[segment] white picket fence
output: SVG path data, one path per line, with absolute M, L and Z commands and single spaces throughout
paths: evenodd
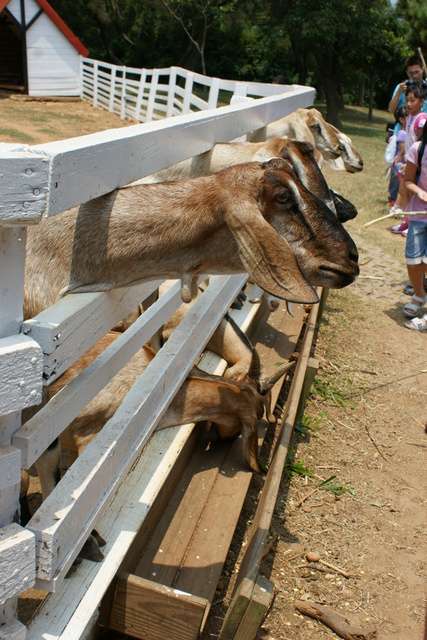
M 43 386 L 52 382 L 159 285 L 160 281 L 109 292 L 69 295 L 33 319 L 22 322 L 26 227 L 89 200 L 171 164 L 206 151 L 217 142 L 237 139 L 300 107 L 311 106 L 315 91 L 309 87 L 247 84 L 198 76 L 177 68 L 154 70 L 122 70 L 91 60 L 83 60 L 84 96 L 124 116 L 148 119 L 142 124 L 38 146 L 0 145 L 0 528 L 0 640 L 68 638 L 72 640 L 89 637 L 99 603 L 144 519 L 192 427 L 180 427 L 152 434 L 157 422 L 245 280 L 245 276 L 216 276 L 196 306 L 131 390 L 117 415 L 109 422 L 93 444 L 88 447 L 25 528 L 13 521 L 18 507 L 21 468 L 27 468 L 142 345 L 180 304 L 179 285 L 175 285 L 105 352 L 24 426 L 20 423 L 21 410 L 39 403 Z M 79 570 L 79 579 L 61 583 L 87 536 L 95 524 L 108 541 L 105 560 L 101 564 L 85 563 Z M 17 596 L 33 585 L 51 592 L 43 611 L 27 628 L 16 620 Z M 229 106 L 216 107 L 220 89 L 236 97 Z M 192 93 L 196 84 L 208 87 L 206 101 Z M 238 95 L 258 98 L 240 102 Z M 140 83 L 132 79 L 138 71 Z

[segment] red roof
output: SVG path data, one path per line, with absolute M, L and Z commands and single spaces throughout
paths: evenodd
M 36 0 L 37 3 L 70 42 L 82 56 L 86 57 L 89 52 L 73 33 L 70 29 L 46 0 Z M 10 0 L 0 0 L 0 13 L 7 6 Z

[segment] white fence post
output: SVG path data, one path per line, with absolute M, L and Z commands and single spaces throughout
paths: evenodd
M 13 522 L 19 507 L 19 497 L 21 477 L 21 451 L 11 446 L 12 436 L 20 426 L 21 407 L 39 402 L 42 382 L 42 368 L 38 369 L 38 378 L 34 389 L 28 389 L 34 385 L 34 379 L 30 382 L 27 375 L 34 373 L 37 364 L 41 365 L 42 352 L 35 349 L 30 354 L 27 350 L 14 352 L 13 345 L 20 341 L 19 331 L 22 320 L 24 266 L 26 233 L 23 227 L 8 228 L 0 227 L 0 376 L 3 395 L 0 396 L 0 637 L 12 640 L 26 640 L 26 629 L 16 618 L 17 598 L 20 593 L 35 583 L 35 536 Z M 13 396 L 11 403 L 9 395 Z M 35 395 L 31 396 L 33 390 Z
M 122 75 L 121 96 L 121 108 L 120 117 L 122 120 L 125 119 L 126 115 L 126 103 L 127 99 L 126 92 L 126 67 L 124 66 L 122 70 Z
M 174 110 L 175 90 L 177 77 L 176 68 L 171 68 L 169 76 L 168 96 L 167 107 L 167 114 L 166 112 L 167 117 L 172 117 Z
M 111 77 L 109 91 L 109 111 L 112 112 L 114 111 L 115 94 L 116 84 L 116 77 L 117 69 L 115 66 L 111 71 Z
M 152 122 L 153 118 L 158 81 L 159 71 L 157 70 L 153 70 L 151 80 L 148 103 L 147 108 L 146 118 L 146 122 Z
M 140 80 L 137 97 L 134 116 L 138 121 L 143 121 L 141 113 L 143 99 L 146 82 L 147 71 L 144 69 L 141 70 Z

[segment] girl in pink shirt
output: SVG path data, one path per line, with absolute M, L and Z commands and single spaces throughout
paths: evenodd
M 421 140 L 413 144 L 406 154 L 405 185 L 408 191 L 412 196 L 405 210 L 414 212 L 425 211 L 425 215 L 421 214 L 410 218 L 405 251 L 408 275 L 414 290 L 411 302 L 407 303 L 402 311 L 412 320 L 405 322 L 405 327 L 419 331 L 427 331 L 427 313 L 419 318 L 418 313 L 427 300 L 427 296 L 423 286 L 423 279 L 427 269 L 427 134 L 426 115 L 422 114 L 416 123 L 418 131 L 422 131 Z

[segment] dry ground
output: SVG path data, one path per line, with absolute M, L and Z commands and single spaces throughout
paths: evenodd
M 299 614 L 295 609 L 296 600 L 312 600 L 346 616 L 352 624 L 377 633 L 380 640 L 422 640 L 424 627 L 427 568 L 427 539 L 426 516 L 427 492 L 426 469 L 427 437 L 425 433 L 427 382 L 424 336 L 402 328 L 401 306 L 406 298 L 401 294 L 406 271 L 355 233 L 363 261 L 372 260 L 362 267 L 360 281 L 347 290 L 329 294 L 315 352 L 320 368 L 305 411 L 305 432 L 293 434 L 293 458 L 314 476 L 294 475 L 291 483 L 284 477 L 274 517 L 273 534 L 277 539 L 264 562 L 263 573 L 274 582 L 276 589 L 274 604 L 257 638 L 272 640 L 306 640 L 338 637 L 323 625 Z M 319 552 L 321 561 L 334 566 L 336 570 L 322 563 L 309 564 L 304 555 L 309 551 Z M 346 491 L 340 496 L 318 485 L 333 476 L 337 491 Z M 257 502 L 257 488 L 253 485 L 252 504 Z M 218 617 L 225 613 L 218 604 Z M 248 533 L 240 530 L 242 541 Z
M 259 640 L 308 640 L 338 637 L 324 625 L 299 614 L 295 609 L 296 600 L 313 600 L 347 616 L 351 623 L 373 631 L 380 640 L 422 640 L 426 608 L 427 548 L 426 506 L 427 502 L 427 437 L 425 433 L 427 384 L 426 336 L 404 329 L 401 308 L 407 299 L 402 292 L 406 277 L 403 257 L 404 239 L 389 234 L 387 222 L 363 230 L 363 222 L 385 213 L 386 187 L 381 178 L 383 146 L 374 138 L 366 152 L 365 170 L 359 175 L 336 175 L 326 169 L 327 179 L 360 208 L 361 215 L 347 226 L 357 242 L 361 257 L 361 278 L 346 290 L 330 292 L 317 341 L 315 356 L 319 362 L 317 378 L 307 404 L 302 427 L 293 437 L 293 458 L 298 467 L 305 469 L 312 475 L 294 475 L 290 483 L 285 473 L 274 517 L 271 551 L 266 555 L 261 571 L 276 584 L 273 605 L 257 636 Z M 0 141 L 34 144 L 131 124 L 86 103 L 18 102 L 0 94 Z M 259 479 L 253 483 L 236 535 L 236 540 L 218 588 L 216 601 L 204 639 L 216 637 L 231 592 L 235 557 L 249 530 L 260 487 Z M 322 562 L 309 565 L 305 558 L 306 551 L 318 551 Z M 334 488 L 335 492 L 318 486 L 333 475 Z M 354 124 L 347 132 L 357 141 L 358 129 Z M 377 124 L 388 120 L 386 114 L 377 114 Z M 361 197 L 369 193 L 371 207 Z M 372 135 L 367 126 L 360 134 Z

